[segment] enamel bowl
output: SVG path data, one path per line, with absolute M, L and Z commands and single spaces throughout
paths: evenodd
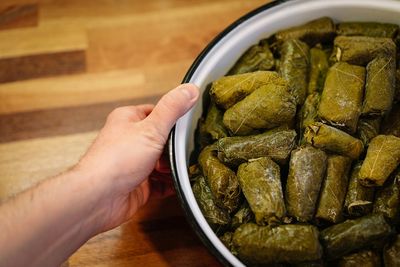
M 190 82 L 195 84 L 203 91 L 208 84 L 227 73 L 236 61 L 250 46 L 282 29 L 298 25 L 323 16 L 328 16 L 337 21 L 375 21 L 393 23 L 399 23 L 400 13 L 400 2 L 387 0 L 294 0 L 292 1 L 275 1 L 261 7 L 240 18 L 221 33 L 205 48 L 191 66 L 183 80 L 184 83 Z M 197 105 L 178 121 L 170 136 L 169 151 L 176 191 L 189 222 L 199 237 L 212 253 L 226 266 L 244 266 L 244 264 L 227 249 L 214 233 L 207 223 L 198 206 L 191 189 L 187 170 L 189 162 L 189 157 L 194 147 L 194 133 L 197 122 L 202 112 L 202 104 L 200 99 Z

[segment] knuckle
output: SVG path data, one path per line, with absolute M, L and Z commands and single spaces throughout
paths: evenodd
M 155 124 L 150 122 L 144 121 L 142 121 L 141 126 L 142 134 L 145 138 L 150 144 L 152 146 L 158 150 L 162 151 L 166 141 L 166 139 L 162 132 L 162 130 Z

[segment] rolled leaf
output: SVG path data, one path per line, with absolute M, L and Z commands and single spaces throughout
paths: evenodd
M 384 248 L 383 255 L 384 266 L 392 267 L 396 267 L 400 266 L 400 235 L 397 235 L 394 240 L 394 241 L 390 243 Z
M 353 159 L 358 159 L 360 155 L 363 151 L 363 145 L 362 141 L 340 130 L 322 123 L 317 122 L 312 124 L 307 127 L 304 135 L 307 142 L 311 144 L 315 147 L 323 149 L 330 152 L 342 155 L 347 156 Z
M 347 220 L 339 224 L 334 225 L 323 230 L 320 236 L 322 244 L 325 249 L 325 254 L 329 260 L 339 258 L 349 253 L 369 246 L 385 238 L 391 234 L 392 230 L 389 224 L 388 225 L 382 214 L 372 214 L 353 220 Z
M 399 27 L 398 25 L 389 23 L 367 22 L 344 22 L 337 25 L 337 35 L 354 36 L 366 36 L 373 37 L 394 38 L 398 31 Z
M 201 168 L 213 195 L 215 201 L 217 205 L 221 207 L 226 209 L 230 213 L 235 210 L 236 210 L 239 205 L 240 197 L 240 189 L 238 180 L 235 173 L 230 169 L 222 163 L 221 163 L 217 157 L 217 154 L 215 146 L 211 145 L 203 149 L 200 154 L 198 160 L 199 164 Z
M 213 229 L 217 231 L 219 228 L 223 228 L 229 225 L 230 221 L 230 217 L 228 212 L 226 210 L 221 208 L 216 205 L 213 199 L 213 196 L 209 187 L 208 186 L 204 176 L 198 176 L 195 182 L 192 187 L 193 193 L 195 197 L 201 211 L 207 221 Z
M 331 19 L 327 17 L 322 17 L 299 26 L 293 27 L 280 31 L 275 34 L 275 37 L 277 41 L 281 42 L 292 39 L 297 39 L 301 40 L 305 42 L 309 45 L 312 46 L 318 43 L 323 43 L 328 42 L 332 40 L 335 34 L 335 25 Z
M 204 123 L 205 131 L 210 135 L 213 140 L 215 140 L 228 136 L 228 132 L 224 125 L 222 121 L 223 117 L 223 111 L 218 108 L 214 102 L 212 102 L 207 113 L 206 118 Z
M 389 112 L 392 106 L 395 91 L 395 87 L 396 83 L 395 76 L 396 69 L 395 54 L 392 55 L 375 57 L 367 66 L 366 88 L 362 111 L 362 115 L 384 115 Z
M 292 216 L 301 222 L 311 221 L 315 212 L 318 198 L 322 182 L 326 171 L 327 157 L 323 151 L 309 146 L 305 146 L 292 151 L 289 166 L 289 173 L 286 188 L 286 207 L 289 215 Z
M 277 128 L 265 132 L 261 134 L 241 137 L 228 137 L 219 139 L 217 143 L 218 152 L 218 156 L 221 161 L 230 165 L 238 165 L 251 159 L 262 157 L 270 157 L 278 162 L 282 163 L 286 162 L 292 149 L 294 148 L 296 139 L 296 131 Z
M 359 175 L 359 179 L 362 184 L 366 186 L 382 186 L 391 173 L 395 170 L 400 163 L 400 138 L 390 135 L 379 135 L 372 139 L 370 143 L 368 148 L 366 157 L 361 168 Z
M 221 236 L 219 238 L 224 245 L 232 252 L 233 252 L 233 241 L 232 243 L 233 236 L 233 232 L 226 232 Z
M 374 203 L 373 210 L 374 213 L 380 213 L 384 215 L 390 222 L 395 223 L 399 222 L 400 208 L 400 168 L 392 175 L 392 179 L 388 180 L 386 184 L 382 187 L 377 190 Z
M 244 98 L 251 93 L 256 89 L 264 85 L 270 84 L 286 86 L 287 82 L 275 72 L 269 71 L 257 71 L 253 72 L 222 77 L 212 83 L 212 86 L 209 93 L 217 105 L 225 109 L 229 108 Z
M 238 228 L 241 225 L 245 223 L 247 223 L 253 220 L 254 219 L 254 215 L 247 201 L 245 200 L 243 204 L 241 205 L 239 209 L 232 217 L 231 224 L 231 228 L 234 229 Z
M 257 89 L 241 101 L 237 103 L 225 112 L 223 118 L 224 125 L 231 131 L 233 135 L 247 135 L 259 129 L 268 129 L 285 124 L 291 121 L 295 115 L 296 111 L 296 103 L 291 95 L 287 85 L 282 85 L 268 84 Z
M 323 88 L 325 80 L 326 75 L 329 68 L 328 57 L 325 51 L 318 47 L 314 47 L 310 49 L 310 70 L 308 88 L 308 94 L 311 94 L 315 92 L 321 92 Z
M 245 73 L 253 72 L 259 70 L 271 70 L 274 66 L 274 57 L 271 51 L 267 42 L 263 42 L 256 45 L 251 46 L 239 59 L 228 73 L 230 75 Z
M 400 103 L 397 103 L 392 109 L 391 111 L 385 120 L 382 126 L 382 134 L 389 135 L 393 135 L 397 137 L 400 137 Z
M 362 186 L 358 179 L 359 175 L 359 172 L 361 168 L 362 162 L 357 162 L 352 171 L 345 199 L 344 210 L 347 215 L 351 217 L 359 217 L 367 214 L 371 212 L 374 199 L 374 188 Z
M 285 204 L 284 204 L 279 166 L 269 158 L 265 157 L 246 163 L 241 164 L 238 169 L 237 174 L 242 191 L 249 205 L 255 216 L 255 219 L 258 225 L 275 224 L 281 221 L 286 212 Z
M 348 64 L 344 62 L 338 62 L 331 67 L 328 71 L 323 91 L 321 96 L 321 100 L 318 111 L 319 117 L 330 124 L 346 129 L 351 133 L 355 132 L 361 111 L 364 88 L 365 72 L 365 68 L 358 66 Z
M 260 226 L 250 223 L 241 226 L 234 232 L 233 243 L 240 259 L 249 264 L 267 264 L 279 262 L 294 263 L 305 261 L 310 261 L 319 260 L 322 256 L 322 248 L 318 239 L 318 229 L 310 225 L 283 225 L 276 227 L 264 226 Z
M 326 176 L 322 184 L 320 196 L 316 216 L 317 220 L 333 223 L 337 223 L 343 219 L 343 205 L 345 198 L 348 185 L 348 173 L 350 169 L 351 159 L 347 157 L 343 156 L 336 155 L 332 155 L 328 157 L 327 163 L 327 167 Z
M 375 252 L 371 250 L 365 250 L 358 252 L 344 256 L 338 263 L 338 266 L 341 267 L 380 267 L 381 265 L 381 259 L 380 255 Z
M 303 42 L 296 39 L 291 39 L 284 42 L 280 50 L 281 58 L 280 66 L 279 70 L 282 77 L 288 82 L 296 101 L 297 105 L 302 105 L 304 102 L 307 94 L 308 86 L 308 76 L 310 60 L 309 57 L 309 48 L 307 44 Z
M 334 50 L 331 58 L 335 61 L 344 61 L 350 64 L 365 66 L 372 60 L 378 56 L 384 55 L 394 57 L 396 50 L 396 46 L 392 39 L 388 38 L 377 38 L 361 36 L 337 36 L 334 41 Z
M 381 117 L 378 117 L 374 118 L 360 118 L 358 122 L 357 129 L 357 135 L 359 139 L 363 142 L 364 146 L 368 146 L 370 141 L 379 134 L 380 126 L 382 121 Z
M 303 136 L 306 128 L 310 125 L 318 121 L 318 108 L 320 101 L 320 94 L 317 92 L 315 92 L 309 95 L 308 95 L 305 101 L 298 114 L 298 118 L 300 133 L 300 138 L 301 138 L 300 142 L 302 145 L 305 141 L 303 140 Z

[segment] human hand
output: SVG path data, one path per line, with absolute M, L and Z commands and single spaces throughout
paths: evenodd
M 105 125 L 88 151 L 76 168 L 93 179 L 93 184 L 99 188 L 100 194 L 100 200 L 97 209 L 102 211 L 98 219 L 102 222 L 96 222 L 99 226 L 97 232 L 105 231 L 113 228 L 130 219 L 140 206 L 145 204 L 151 194 L 165 195 L 171 192 L 168 188 L 168 184 L 172 185 L 170 181 L 166 181 L 166 187 L 162 184 L 163 173 L 169 173 L 169 163 L 162 155 L 170 131 L 177 119 L 186 113 L 195 103 L 200 95 L 196 86 L 189 84 L 183 84 L 163 96 L 156 106 L 150 105 L 128 106 L 115 109 L 108 117 Z

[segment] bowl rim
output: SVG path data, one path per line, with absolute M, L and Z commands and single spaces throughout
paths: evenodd
M 172 176 L 176 193 L 187 220 L 197 235 L 210 252 L 225 266 L 233 266 L 207 237 L 196 220 L 194 215 L 183 193 L 183 189 L 179 182 L 176 159 L 175 158 L 175 138 L 176 126 L 174 125 L 170 133 L 168 142 L 169 158 Z M 200 53 L 196 58 L 183 78 L 182 83 L 186 83 L 190 81 L 194 73 L 205 57 L 218 43 L 222 39 L 229 33 L 250 18 L 266 10 L 274 7 L 283 3 L 296 0 L 274 0 L 257 8 L 250 11 L 236 20 L 228 26 L 208 43 L 208 44 Z

